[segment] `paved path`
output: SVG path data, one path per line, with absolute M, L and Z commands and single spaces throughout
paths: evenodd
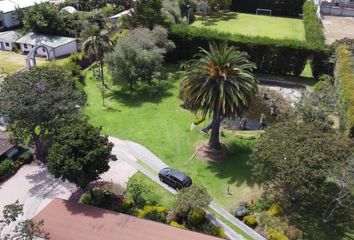
M 160 181 L 156 173 L 160 171 L 163 168 L 168 166 L 149 150 L 143 146 L 139 144 L 128 141 L 124 141 L 110 136 L 109 140 L 115 145 L 113 148 L 112 153 L 116 155 L 118 159 L 125 161 L 138 170 L 147 176 L 161 186 L 173 194 L 177 193 L 176 191 Z M 208 206 L 213 210 L 221 215 L 230 222 L 256 240 L 264 240 L 266 239 L 246 225 L 241 221 L 232 216 L 229 212 L 224 209 L 220 208 L 214 201 Z M 227 225 L 219 219 L 212 215 L 213 214 L 208 213 L 208 219 L 215 224 L 219 225 L 223 227 L 227 236 L 233 240 L 240 240 L 244 239 L 241 235 L 237 233 Z M 155 171 L 155 173 L 143 166 L 139 164 L 138 160 L 142 162 L 150 168 Z
M 33 217 L 49 203 L 52 199 L 57 198 L 68 199 L 72 192 L 76 191 L 77 187 L 74 185 L 55 178 L 49 174 L 45 165 L 41 165 L 35 162 L 24 166 L 12 177 L 0 185 L 0 213 L 2 212 L 4 206 L 13 203 L 17 200 L 22 204 L 24 204 L 24 214 L 19 220 L 31 219 Z M 123 160 L 119 160 L 110 162 L 110 170 L 107 172 L 101 175 L 101 180 L 110 181 L 125 186 L 130 177 L 134 175 L 137 171 L 136 169 Z M 9 232 L 10 232 L 16 223 L 15 223 L 8 227 L 3 229 L 0 228 L 0 237 Z M 3 214 L 0 214 L 0 218 L 1 220 Z

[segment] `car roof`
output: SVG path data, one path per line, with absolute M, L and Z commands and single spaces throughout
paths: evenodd
M 182 172 L 176 169 L 169 168 L 165 168 L 160 171 L 163 173 L 169 174 L 173 176 L 184 183 L 188 183 L 192 181 L 191 180 L 189 176 Z

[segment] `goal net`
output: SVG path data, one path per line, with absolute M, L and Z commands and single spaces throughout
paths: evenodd
M 272 10 L 270 9 L 265 9 L 257 8 L 256 10 L 256 14 L 259 15 L 265 15 L 272 16 Z

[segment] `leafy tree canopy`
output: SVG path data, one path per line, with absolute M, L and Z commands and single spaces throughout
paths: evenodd
M 282 189 L 293 199 L 305 199 L 313 196 L 320 192 L 326 181 L 331 174 L 331 170 L 333 166 L 340 165 L 346 162 L 351 153 L 349 140 L 345 138 L 341 135 L 332 131 L 324 131 L 318 124 L 312 123 L 300 123 L 294 120 L 288 120 L 277 124 L 267 129 L 255 146 L 249 163 L 252 168 L 252 173 L 256 180 L 261 183 L 275 184 Z
M 30 135 L 36 144 L 39 155 L 44 154 L 43 141 L 45 135 L 54 133 L 56 128 L 64 122 L 71 121 L 79 116 L 78 107 L 84 103 L 83 96 L 75 88 L 74 82 L 70 74 L 60 67 L 46 67 L 42 68 L 37 68 L 31 71 L 18 73 L 6 77 L 0 86 L 0 114 L 8 118 L 9 129 L 15 139 L 22 140 L 27 139 Z
M 111 154 L 113 146 L 105 136 L 101 136 L 100 129 L 92 126 L 85 121 L 80 121 L 75 124 L 68 125 L 63 127 L 59 130 L 58 135 L 54 137 L 54 145 L 50 148 L 48 156 L 48 171 L 57 178 L 71 182 L 83 189 L 87 188 L 90 182 L 95 181 L 99 179 L 99 175 L 109 170 L 109 161 L 117 158 Z
M 115 49 L 111 54 L 107 55 L 107 64 L 112 77 L 113 82 L 116 84 L 122 84 L 123 86 L 128 83 L 131 91 L 137 81 L 150 81 L 153 75 L 153 73 L 160 70 L 163 62 L 165 53 L 170 49 L 175 47 L 172 41 L 168 40 L 168 35 L 167 30 L 158 26 L 150 30 L 146 28 L 138 28 L 131 31 L 129 33 L 118 39 Z
M 180 214 L 182 216 L 188 216 L 188 214 L 192 211 L 196 209 L 206 208 L 209 204 L 211 202 L 211 198 L 207 191 L 205 187 L 193 184 L 189 187 L 181 189 L 178 193 L 176 197 L 176 212 Z

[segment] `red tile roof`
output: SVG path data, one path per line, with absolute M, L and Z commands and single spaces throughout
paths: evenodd
M 10 140 L 8 135 L 7 134 L 0 131 L 0 156 L 7 152 L 8 151 L 12 148 L 13 148 L 14 145 L 10 143 Z
M 44 221 L 44 231 L 49 234 L 49 240 L 139 240 L 221 240 L 218 238 L 194 232 L 173 227 L 165 224 L 138 218 L 128 215 L 98 208 L 78 203 L 71 202 L 57 198 L 51 202 L 40 212 L 35 216 L 34 221 Z

